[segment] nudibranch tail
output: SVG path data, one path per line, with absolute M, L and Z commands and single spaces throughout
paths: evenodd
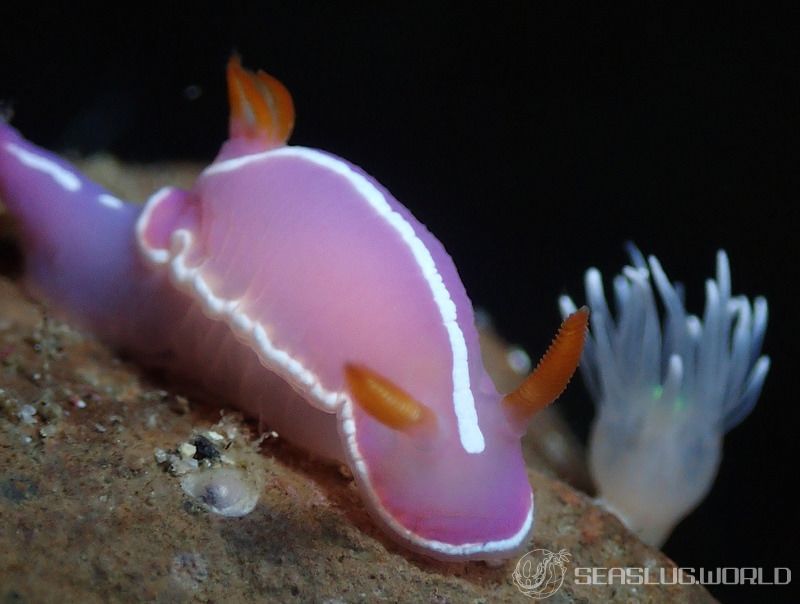
M 585 305 L 566 318 L 561 325 L 553 341 L 530 376 L 515 391 L 504 397 L 503 402 L 514 420 L 524 425 L 534 415 L 556 399 L 564 390 L 577 368 L 585 342 L 588 324 L 589 310 Z
M 435 423 L 435 417 L 429 408 L 413 399 L 409 394 L 381 375 L 361 365 L 347 364 L 345 368 L 345 376 L 348 388 L 355 402 L 370 415 L 385 425 L 396 430 L 404 431 L 418 428 L 423 426 L 432 427 Z
M 20 241 L 25 257 L 25 282 L 30 291 L 55 303 L 61 311 L 69 313 L 83 324 L 104 335 L 121 330 L 119 319 L 131 308 L 126 301 L 132 298 L 127 284 L 141 277 L 132 232 L 140 208 L 134 204 L 126 203 L 84 176 L 69 163 L 27 141 L 10 125 L 0 122 L 0 195 L 20 234 Z
M 227 78 L 230 109 L 230 139 L 244 138 L 261 144 L 263 150 L 284 145 L 290 137 L 294 124 L 294 108 L 291 95 L 282 83 L 272 76 L 262 71 L 254 73 L 242 67 L 239 57 L 233 54 L 227 65 Z

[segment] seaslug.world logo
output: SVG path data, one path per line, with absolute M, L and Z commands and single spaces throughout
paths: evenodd
M 566 570 L 566 564 L 571 554 L 564 549 L 555 552 L 545 549 L 535 549 L 522 556 L 518 562 L 512 575 L 514 582 L 523 594 L 534 599 L 544 599 L 554 594 L 560 588 L 563 583 Z
M 792 570 L 788 567 L 765 568 L 761 567 L 729 567 L 707 568 L 680 567 L 669 565 L 648 567 L 590 567 L 576 566 L 572 568 L 569 583 L 576 586 L 581 585 L 603 586 L 626 585 L 644 586 L 659 585 L 752 585 L 784 587 L 792 583 Z M 563 584 L 567 573 L 567 565 L 572 555 L 565 549 L 555 552 L 545 549 L 534 549 L 520 558 L 512 574 L 513 581 L 523 594 L 537 600 L 545 599 L 557 592 Z

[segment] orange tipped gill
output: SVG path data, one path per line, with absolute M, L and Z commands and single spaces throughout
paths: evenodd
M 230 119 L 230 138 L 241 137 L 263 141 L 266 147 L 273 147 L 285 144 L 291 134 L 294 123 L 294 109 L 291 95 L 282 83 L 272 76 L 262 71 L 254 73 L 242 67 L 239 57 L 234 54 L 228 62 L 227 69 L 228 94 L 231 114 Z
M 391 381 L 363 365 L 347 364 L 345 368 L 345 375 L 347 386 L 354 401 L 367 413 L 388 427 L 398 430 L 407 430 L 435 421 L 435 417 L 429 408 L 417 401 Z
M 527 422 L 530 418 L 556 399 L 564 390 L 576 370 L 582 353 L 588 326 L 589 309 L 584 306 L 566 318 L 562 323 L 552 343 L 534 370 L 518 388 L 504 398 L 503 402 L 516 421 Z

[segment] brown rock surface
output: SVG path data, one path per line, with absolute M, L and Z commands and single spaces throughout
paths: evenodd
M 323 464 L 279 439 L 269 438 L 261 444 L 261 454 L 248 457 L 246 469 L 265 476 L 261 499 L 252 513 L 240 518 L 225 518 L 208 512 L 182 491 L 178 479 L 156 463 L 155 450 L 173 450 L 197 431 L 214 427 L 220 409 L 186 400 L 117 357 L 92 339 L 47 316 L 44 308 L 29 301 L 12 281 L 0 277 L 0 585 L 1 602 L 403 602 L 527 602 L 511 580 L 515 560 L 493 569 L 481 563 L 445 564 L 408 552 L 388 540 L 368 515 L 351 480 L 337 468 Z M 547 602 L 708 602 L 713 598 L 700 586 L 576 585 L 571 569 L 577 566 L 671 568 L 675 565 L 662 554 L 642 544 L 613 517 L 593 506 L 588 497 L 534 468 L 529 474 L 536 493 L 537 518 L 531 547 L 571 553 L 563 586 Z M 148 170 L 120 173 L 113 159 L 89 166 L 119 193 L 140 197 L 161 179 Z M 255 427 L 230 417 L 227 425 L 239 427 L 233 449 L 248 450 L 248 435 Z M 171 170 L 161 169 L 166 181 Z

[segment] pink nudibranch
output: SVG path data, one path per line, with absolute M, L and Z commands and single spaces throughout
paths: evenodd
M 0 196 L 18 224 L 26 265 L 26 286 L 115 347 L 151 366 L 161 367 L 256 416 L 292 442 L 349 465 L 371 512 L 390 534 L 410 548 L 440 559 L 503 559 L 524 548 L 533 524 L 533 499 L 519 440 L 531 416 L 561 393 L 577 365 L 585 335 L 588 310 L 582 309 L 567 319 L 543 361 L 519 390 L 505 397 L 499 395 L 482 365 L 471 304 L 445 249 L 391 194 L 361 169 L 330 153 L 286 144 L 295 118 L 290 94 L 268 74 L 246 71 L 233 57 L 227 71 L 231 109 L 230 138 L 190 191 L 166 188 L 153 195 L 144 208 L 117 199 L 58 158 L 26 141 L 10 125 L 0 122 Z

